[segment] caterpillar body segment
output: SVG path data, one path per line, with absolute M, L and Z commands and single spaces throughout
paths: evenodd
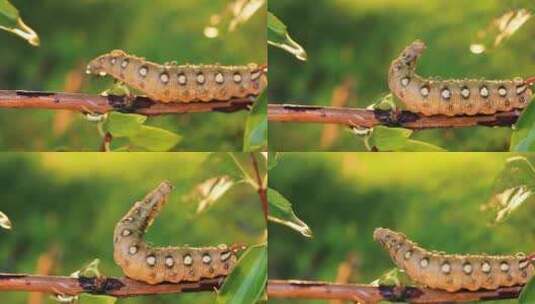
M 155 284 L 163 282 L 180 282 L 187 281 L 191 282 L 228 275 L 237 261 L 237 253 L 244 247 L 222 245 L 210 247 L 154 247 L 146 243 L 143 238 L 144 234 L 165 203 L 168 196 L 172 190 L 170 182 L 162 182 L 158 187 L 145 196 L 143 200 L 137 202 L 119 222 L 116 226 L 114 233 L 114 259 L 127 277 L 151 284 Z
M 225 101 L 234 98 L 256 97 L 267 87 L 267 67 L 258 65 L 254 63 L 242 66 L 202 65 L 179 65 L 172 63 L 158 64 L 126 53 L 120 50 L 115 50 L 96 58 L 88 64 L 86 73 L 103 76 L 108 75 L 127 85 L 142 91 L 150 98 L 164 103 L 175 102 L 194 102 Z
M 438 80 L 422 77 L 415 72 L 417 60 L 425 50 L 425 44 L 417 40 L 404 49 L 401 55 L 393 61 L 390 67 L 388 77 L 388 84 L 390 89 L 404 104 L 409 111 L 429 116 L 442 114 L 448 116 L 487 114 L 525 108 L 531 99 L 533 94 L 530 81 L 520 78 L 516 78 L 512 80 L 488 80 L 466 79 Z
M 404 234 L 384 228 L 377 228 L 374 233 L 374 239 L 379 242 L 382 247 L 387 250 L 395 264 L 406 272 L 411 279 L 416 282 L 432 288 L 445 290 L 451 292 L 463 289 L 471 290 L 486 289 L 492 290 L 498 288 L 525 284 L 535 273 L 534 267 L 526 255 L 519 253 L 515 255 L 503 256 L 479 255 L 456 255 L 426 250 L 407 238 Z

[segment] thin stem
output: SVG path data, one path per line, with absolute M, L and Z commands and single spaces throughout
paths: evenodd
M 268 218 L 269 208 L 268 206 L 267 189 L 263 186 L 264 184 L 260 175 L 257 160 L 254 153 L 250 153 L 250 155 L 255 172 L 256 177 L 258 186 L 257 190 L 262 206 L 266 222 L 267 222 Z
M 274 122 L 312 123 L 344 125 L 350 127 L 371 128 L 380 125 L 401 127 L 416 130 L 435 128 L 453 128 L 482 126 L 495 127 L 493 126 L 509 127 L 515 123 L 521 114 L 521 110 L 515 110 L 508 112 L 499 112 L 491 115 L 457 116 L 448 117 L 443 115 L 427 116 L 406 111 L 389 111 L 358 108 L 325 107 L 317 106 L 306 106 L 295 104 L 268 104 L 268 121 Z
M 241 110 L 248 110 L 255 101 L 251 98 L 233 99 L 226 101 L 196 102 L 188 103 L 175 102 L 167 103 L 158 102 L 142 96 L 131 97 L 112 95 L 107 96 L 83 94 L 55 92 L 40 92 L 9 90 L 0 90 L 0 108 L 33 109 L 66 110 L 77 111 L 82 113 L 101 114 L 116 111 L 131 113 L 136 113 L 149 116 L 184 113 L 191 112 L 233 112 Z

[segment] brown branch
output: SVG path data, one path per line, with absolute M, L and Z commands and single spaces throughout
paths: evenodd
M 492 300 L 518 298 L 523 286 L 505 287 L 494 290 L 466 291 L 450 292 L 440 290 L 424 288 L 408 287 L 381 286 L 377 287 L 368 285 L 356 284 L 341 284 L 322 282 L 270 280 L 268 283 L 267 292 L 269 298 L 289 298 L 312 299 L 322 299 L 326 300 L 333 299 L 343 300 L 361 303 L 376 303 L 383 300 L 395 302 L 426 303 L 444 303 L 463 302 Z
M 150 116 L 191 112 L 232 112 L 249 109 L 255 101 L 251 98 L 235 99 L 227 101 L 199 102 L 185 103 L 163 103 L 154 101 L 146 97 L 140 96 L 129 98 L 123 96 L 111 95 L 107 96 L 73 93 L 51 92 L 42 92 L 7 90 L 0 90 L 0 108 L 68 110 L 86 113 L 96 113 L 100 114 L 114 111 L 134 113 Z
M 458 116 L 449 117 L 444 115 L 426 116 L 406 111 L 395 111 L 373 110 L 358 108 L 324 107 L 318 106 L 307 106 L 292 104 L 268 104 L 268 120 L 272 122 L 288 122 L 311 123 L 334 124 L 345 125 L 351 127 L 371 128 L 379 125 L 394 126 L 416 130 L 434 128 L 451 128 L 481 126 L 501 126 L 508 127 L 514 124 L 517 120 L 521 113 L 520 109 L 507 112 L 500 112 L 490 115 Z
M 192 292 L 213 291 L 221 287 L 224 278 L 209 279 L 196 282 L 172 283 L 166 283 L 155 285 L 151 285 L 126 278 L 76 278 L 61 276 L 46 276 L 19 274 L 5 274 L 0 274 L 0 291 L 14 291 L 37 292 L 47 293 L 68 296 L 73 296 L 85 293 L 103 295 L 108 295 L 116 297 L 124 297 L 173 293 Z
M 257 191 L 261 202 L 266 222 L 267 222 L 268 218 L 269 209 L 268 205 L 267 190 L 263 185 L 262 176 L 261 178 L 260 174 L 256 157 L 254 153 L 250 153 L 257 181 L 258 187 Z

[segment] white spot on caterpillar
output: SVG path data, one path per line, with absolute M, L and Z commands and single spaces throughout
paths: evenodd
M 464 99 L 468 99 L 470 96 L 470 89 L 466 86 L 461 89 L 461 95 Z
M 472 273 L 473 269 L 472 265 L 471 264 L 467 262 L 468 263 L 463 264 L 463 272 L 468 275 Z
M 121 63 L 121 68 L 125 69 L 128 65 L 129 63 L 129 62 L 128 58 L 125 58 Z
M 202 258 L 202 262 L 206 264 L 210 264 L 212 260 L 211 256 L 207 253 L 203 255 Z
M 181 73 L 177 75 L 178 79 L 178 83 L 181 85 L 186 85 L 187 83 L 187 78 L 185 74 Z
M 202 84 L 201 85 L 205 83 L 205 77 L 203 73 L 199 73 L 198 72 L 197 77 L 196 79 L 198 84 Z
M 527 87 L 527 85 L 525 84 L 523 85 L 519 86 L 516 88 L 516 92 L 518 96 L 519 95 L 525 92 L 523 91 L 526 91 Z
M 122 236 L 125 237 L 126 237 L 130 235 L 131 235 L 131 230 L 127 229 L 124 229 L 122 232 Z
M 193 260 L 191 255 L 190 254 L 186 254 L 185 256 L 184 254 L 183 261 L 184 265 L 189 266 L 191 266 L 193 264 Z
M 491 269 L 491 267 L 490 263 L 489 263 L 485 261 L 486 262 L 483 262 L 481 266 L 481 270 L 485 273 L 490 273 Z
M 156 264 L 156 257 L 154 255 L 150 255 L 146 257 L 146 259 L 147 265 L 151 266 L 155 266 Z
M 139 75 L 143 77 L 146 77 L 148 73 L 148 68 L 146 66 L 142 66 L 139 70 Z
M 220 256 L 220 260 L 222 261 L 226 261 L 227 260 L 231 257 L 232 253 L 231 251 L 226 251 L 228 252 L 222 252 Z
M 251 75 L 251 80 L 255 80 L 258 79 L 261 75 L 262 74 L 261 71 L 254 71 Z
M 105 76 L 108 74 L 106 72 L 102 71 L 100 71 L 99 74 L 99 76 Z
M 165 72 L 160 74 L 160 79 L 162 83 L 167 84 L 169 81 L 169 75 Z
M 428 86 L 422 86 L 420 89 L 420 93 L 423 97 L 427 97 L 429 94 L 430 93 L 429 88 Z
M 405 260 L 409 260 L 410 259 L 412 255 L 412 251 L 408 250 L 410 251 L 405 252 L 404 257 Z
M 445 274 L 449 274 L 451 271 L 451 266 L 449 262 L 444 262 L 441 266 L 441 271 Z
M 238 72 L 236 72 L 233 76 L 233 81 L 236 83 L 240 83 L 242 81 L 242 77 L 240 73 Z
M 482 86 L 480 89 L 480 94 L 483 98 L 487 98 L 489 95 L 489 91 L 487 87 L 486 86 Z
M 215 76 L 215 79 L 216 83 L 221 84 L 225 83 L 224 82 L 224 77 L 222 73 L 218 72 Z
M 112 65 L 115 65 L 117 61 L 117 58 L 116 57 L 112 57 L 110 61 Z
M 165 264 L 168 268 L 172 268 L 174 265 L 174 260 L 172 256 L 167 256 L 165 259 Z
M 443 90 L 442 88 L 441 94 L 442 98 L 447 100 L 451 98 L 451 92 L 448 88 L 444 88 Z
M 502 86 L 498 88 L 498 92 L 500 96 L 505 97 L 507 95 L 507 91 L 505 87 Z
M 429 264 L 429 259 L 426 257 L 421 259 L 419 265 L 420 263 L 420 266 L 424 268 L 428 266 Z
M 500 265 L 500 270 L 503 272 L 508 272 L 510 268 L 509 264 L 506 262 L 501 262 Z
M 529 265 L 529 261 L 526 259 L 527 260 L 520 261 L 519 264 L 519 269 L 523 269 L 525 268 Z
M 400 82 L 401 82 L 401 85 L 405 87 L 409 84 L 410 80 L 410 78 L 409 77 L 406 77 L 402 78 Z
M 129 249 L 129 254 L 131 255 L 135 255 L 138 251 L 138 247 L 134 245 L 135 246 L 130 246 Z

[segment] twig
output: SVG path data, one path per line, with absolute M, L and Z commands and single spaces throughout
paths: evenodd
M 213 291 L 222 285 L 223 278 L 204 280 L 198 282 L 184 283 L 166 283 L 155 285 L 151 285 L 126 278 L 76 278 L 61 276 L 46 276 L 19 274 L 0 274 L 0 291 L 16 291 L 39 292 L 69 296 L 78 295 L 84 293 L 103 295 L 108 295 L 116 297 L 124 297 L 173 293 L 192 292 Z
M 508 127 L 514 124 L 517 120 L 521 113 L 520 109 L 507 112 L 500 112 L 490 115 L 458 116 L 449 117 L 444 115 L 426 116 L 406 111 L 394 112 L 396 111 L 373 110 L 358 108 L 325 107 L 317 106 L 307 106 L 291 104 L 268 104 L 268 120 L 272 122 L 294 122 L 309 123 L 338 124 L 352 127 L 371 128 L 379 125 L 396 126 L 416 130 L 434 128 L 451 128 L 481 126 L 501 126 Z
M 256 157 L 254 153 L 250 153 L 251 159 L 252 159 L 252 163 L 254 168 L 257 181 L 258 187 L 257 191 L 261 201 L 264 215 L 265 217 L 266 222 L 268 218 L 268 212 L 269 212 L 268 208 L 267 190 L 264 186 L 264 184 L 260 175 L 260 174 Z
M 124 96 L 111 95 L 107 96 L 72 93 L 52 92 L 40 92 L 8 90 L 0 90 L 0 108 L 11 108 L 65 110 L 77 111 L 82 113 L 101 114 L 114 111 L 143 114 L 143 115 L 150 116 L 191 112 L 232 112 L 249 109 L 252 105 L 254 101 L 252 98 L 234 99 L 227 101 L 200 102 L 186 103 L 163 103 L 154 101 L 146 97 L 141 96 L 137 96 L 130 100 Z
M 103 137 L 103 141 L 102 142 L 100 151 L 103 152 L 107 152 L 111 151 L 111 144 L 113 137 L 111 133 L 110 132 L 106 132 Z
M 383 300 L 395 302 L 426 303 L 448 303 L 492 300 L 518 298 L 523 286 L 505 287 L 494 290 L 466 291 L 450 292 L 435 289 L 408 287 L 381 286 L 377 287 L 368 285 L 356 284 L 340 284 L 323 282 L 297 281 L 269 280 L 267 290 L 269 298 L 330 299 L 334 299 L 350 301 L 361 303 L 376 303 Z

